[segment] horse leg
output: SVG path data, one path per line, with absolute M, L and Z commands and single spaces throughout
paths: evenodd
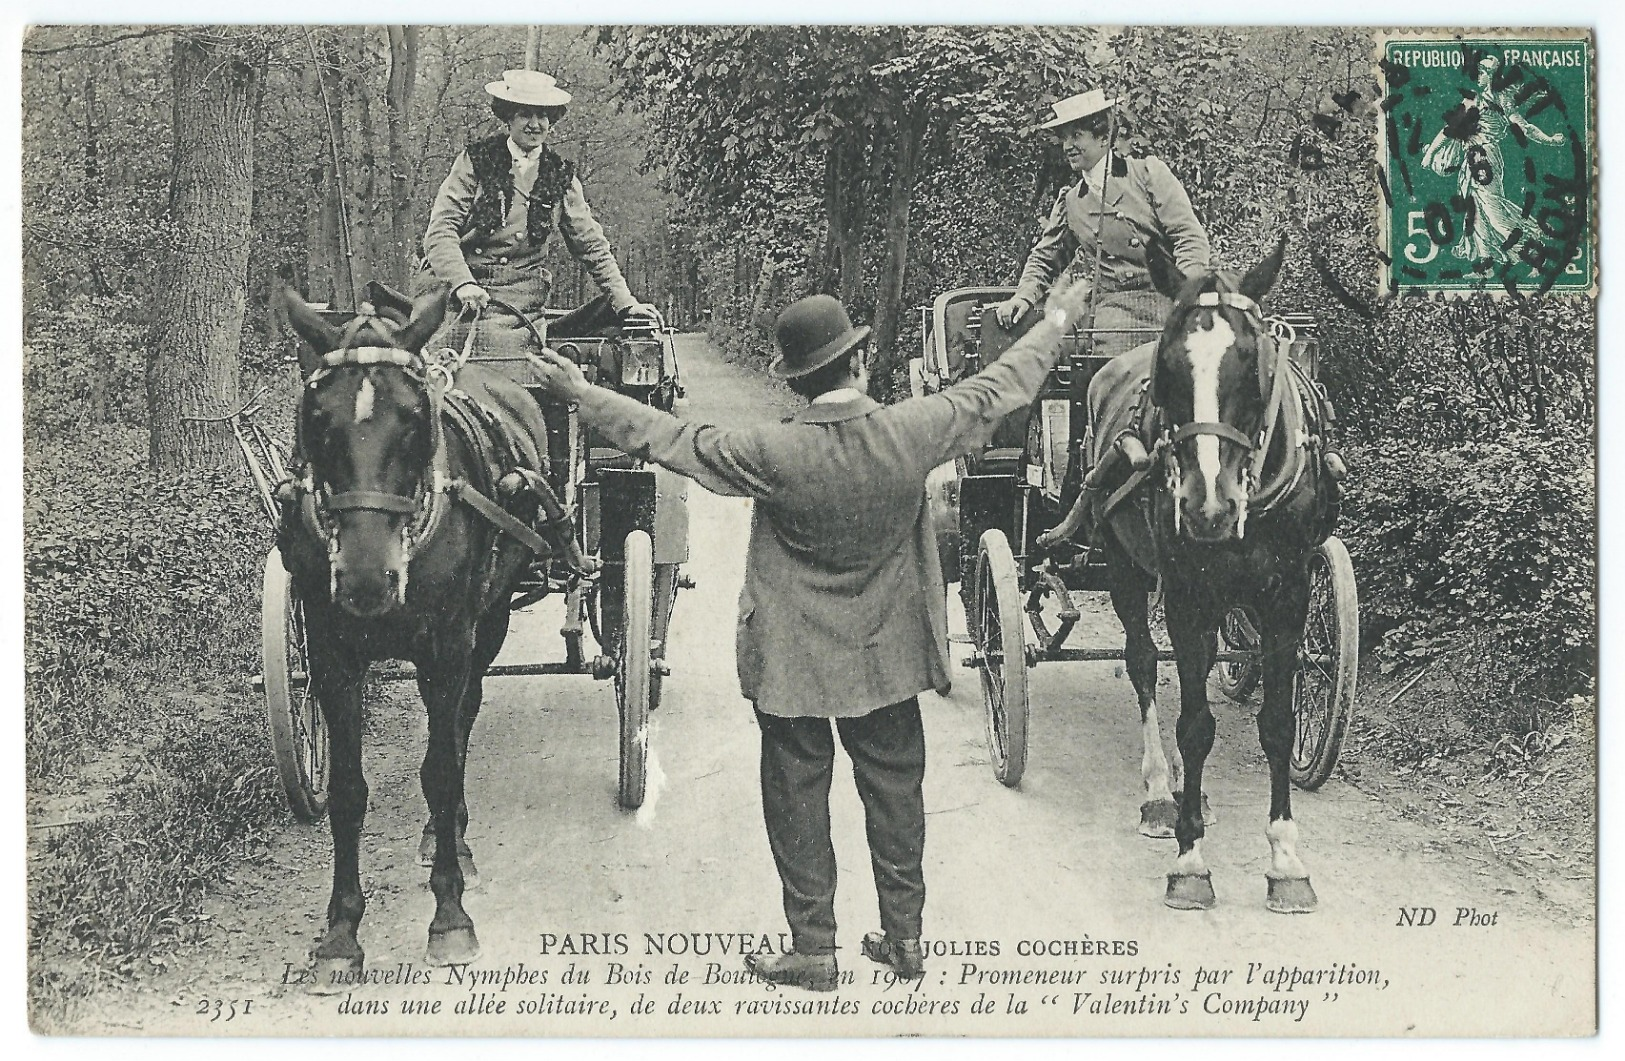
M 1298 831 L 1292 816 L 1289 766 L 1295 735 L 1293 681 L 1307 610 L 1308 584 L 1301 578 L 1290 582 L 1269 611 L 1261 614 L 1263 662 L 1263 703 L 1257 720 L 1260 742 L 1270 769 L 1271 801 L 1266 835 L 1271 849 L 1271 864 L 1267 874 L 1267 908 L 1278 913 L 1312 913 L 1318 902 L 1307 872 L 1297 853 Z
M 482 617 L 476 629 L 473 663 L 460 712 L 460 725 L 458 729 L 458 760 L 465 777 L 468 741 L 482 702 L 484 674 L 499 653 L 507 635 L 511 613 L 506 607 L 499 605 Z M 480 881 L 479 872 L 470 848 L 466 841 L 466 830 L 469 817 L 465 795 L 457 805 L 457 852 L 464 879 L 464 891 L 478 887 Z M 428 867 L 433 865 L 436 843 L 432 814 L 422 830 L 418 854 L 420 865 Z
M 328 733 L 330 774 L 328 811 L 334 854 L 332 890 L 327 912 L 328 929 L 314 952 L 314 979 L 308 989 L 315 994 L 343 992 L 355 983 L 364 969 L 364 952 L 356 935 L 366 907 L 359 876 L 359 841 L 369 796 L 362 763 L 362 695 L 366 663 L 348 656 L 325 638 L 310 638 L 312 687 L 325 718 Z
M 1202 810 L 1202 781 L 1205 762 L 1214 742 L 1215 721 L 1207 699 L 1207 678 L 1216 654 L 1216 623 L 1205 623 L 1197 604 L 1170 587 L 1165 593 L 1165 612 L 1180 679 L 1181 709 L 1175 734 L 1183 766 L 1183 783 L 1175 829 L 1178 851 L 1174 871 L 1169 872 L 1165 904 L 1176 909 L 1210 909 L 1217 904 L 1209 872 L 1201 852 L 1201 841 L 1206 832 Z
M 421 770 L 421 779 L 436 842 L 429 882 L 437 904 L 430 927 L 426 962 L 432 966 L 470 963 L 480 954 L 472 920 L 461 905 L 465 884 L 458 852 L 460 808 L 464 807 L 464 762 L 460 752 L 468 730 L 462 712 L 471 673 L 474 632 L 468 628 L 438 639 L 431 657 L 419 663 L 419 688 L 427 708 L 429 727 L 428 746 Z
M 1139 832 L 1150 838 L 1173 838 L 1177 809 L 1169 785 L 1169 765 L 1163 748 L 1156 697 L 1157 650 L 1149 629 L 1148 594 L 1155 586 L 1109 533 L 1103 536 L 1111 600 L 1125 632 L 1125 661 L 1138 701 L 1141 716 L 1142 756 L 1142 797 Z

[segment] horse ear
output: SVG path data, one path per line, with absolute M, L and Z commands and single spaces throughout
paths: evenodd
M 339 347 L 342 342 L 342 331 L 326 322 L 314 308 L 303 300 L 297 291 L 291 285 L 283 287 L 280 295 L 288 323 L 305 344 L 299 352 L 301 368 L 307 375 L 315 366 L 316 358 L 310 355 L 320 355 Z
M 1255 302 L 1260 302 L 1276 281 L 1282 262 L 1287 242 L 1287 236 L 1284 231 L 1279 237 L 1276 247 L 1263 261 L 1247 272 L 1240 282 L 1239 291 Z
M 1170 299 L 1177 299 L 1186 282 L 1187 278 L 1177 265 L 1171 252 L 1162 240 L 1154 240 L 1149 243 L 1147 257 L 1147 265 L 1153 287 L 1157 292 Z
M 396 333 L 395 342 L 403 349 L 418 352 L 441 326 L 445 314 L 447 301 L 447 289 L 443 286 L 438 286 L 413 301 L 411 319 Z

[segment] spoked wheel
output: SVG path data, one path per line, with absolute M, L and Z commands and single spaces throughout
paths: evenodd
M 1258 685 L 1262 672 L 1260 651 L 1261 643 L 1258 620 L 1254 612 L 1246 606 L 1237 606 L 1228 611 L 1221 622 L 1219 631 L 1223 649 L 1228 652 L 1248 652 L 1252 654 L 1250 659 L 1237 662 L 1224 661 L 1217 664 L 1216 677 L 1220 691 L 1231 700 L 1239 702 L 1246 700 Z
M 277 550 L 273 548 L 267 558 L 263 582 L 262 615 L 263 686 L 275 762 L 293 814 L 302 821 L 316 822 L 325 816 L 327 808 L 328 744 L 325 720 L 310 686 L 307 644 L 303 608 Z
M 652 639 L 649 704 L 651 712 L 659 708 L 661 701 L 665 668 L 663 662 L 666 657 L 670 625 L 674 607 L 680 567 L 674 563 L 663 563 L 654 565 L 652 628 Z
M 1358 600 L 1353 568 L 1346 548 L 1337 537 L 1329 537 L 1309 559 L 1309 604 L 1294 686 L 1295 738 L 1289 773 L 1294 783 L 1306 790 L 1315 790 L 1328 779 L 1336 764 L 1353 710 L 1358 662 Z
M 981 665 L 979 670 L 984 698 L 990 755 L 995 775 L 1006 787 L 1018 784 L 1024 771 L 1027 752 L 1028 709 L 1027 668 L 1024 639 L 1025 617 L 1022 607 L 1016 566 L 1007 538 L 1001 530 L 989 529 L 982 534 L 976 571 L 975 620 L 971 627 Z
M 620 763 L 618 800 L 623 809 L 634 810 L 642 805 L 645 795 L 651 695 L 651 650 L 654 586 L 653 547 L 649 533 L 636 529 L 626 536 L 623 575 L 624 596 L 621 605 L 615 685 L 620 725 Z

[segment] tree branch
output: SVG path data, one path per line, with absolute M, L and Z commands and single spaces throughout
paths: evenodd
M 104 47 L 118 42 L 180 31 L 186 27 L 174 26 L 159 26 L 119 35 L 99 41 L 90 41 L 45 48 L 23 47 L 22 53 L 32 55 L 49 55 L 72 50 Z

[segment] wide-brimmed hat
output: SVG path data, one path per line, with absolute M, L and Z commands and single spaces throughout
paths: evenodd
M 556 79 L 542 72 L 530 70 L 505 70 L 502 80 L 487 83 L 484 88 L 493 97 L 526 107 L 555 107 L 567 105 L 572 98 L 570 94 L 557 87 Z
M 1107 99 L 1101 89 L 1092 89 L 1055 102 L 1051 107 L 1052 113 L 1050 119 L 1039 125 L 1038 130 L 1049 130 L 1061 127 L 1107 110 L 1121 102 L 1120 98 Z
M 832 362 L 848 352 L 871 333 L 868 326 L 854 327 L 840 301 L 832 296 L 820 294 L 801 299 L 786 308 L 776 320 L 776 341 L 780 356 L 769 366 L 770 374 L 781 379 L 791 379 L 806 375 Z

